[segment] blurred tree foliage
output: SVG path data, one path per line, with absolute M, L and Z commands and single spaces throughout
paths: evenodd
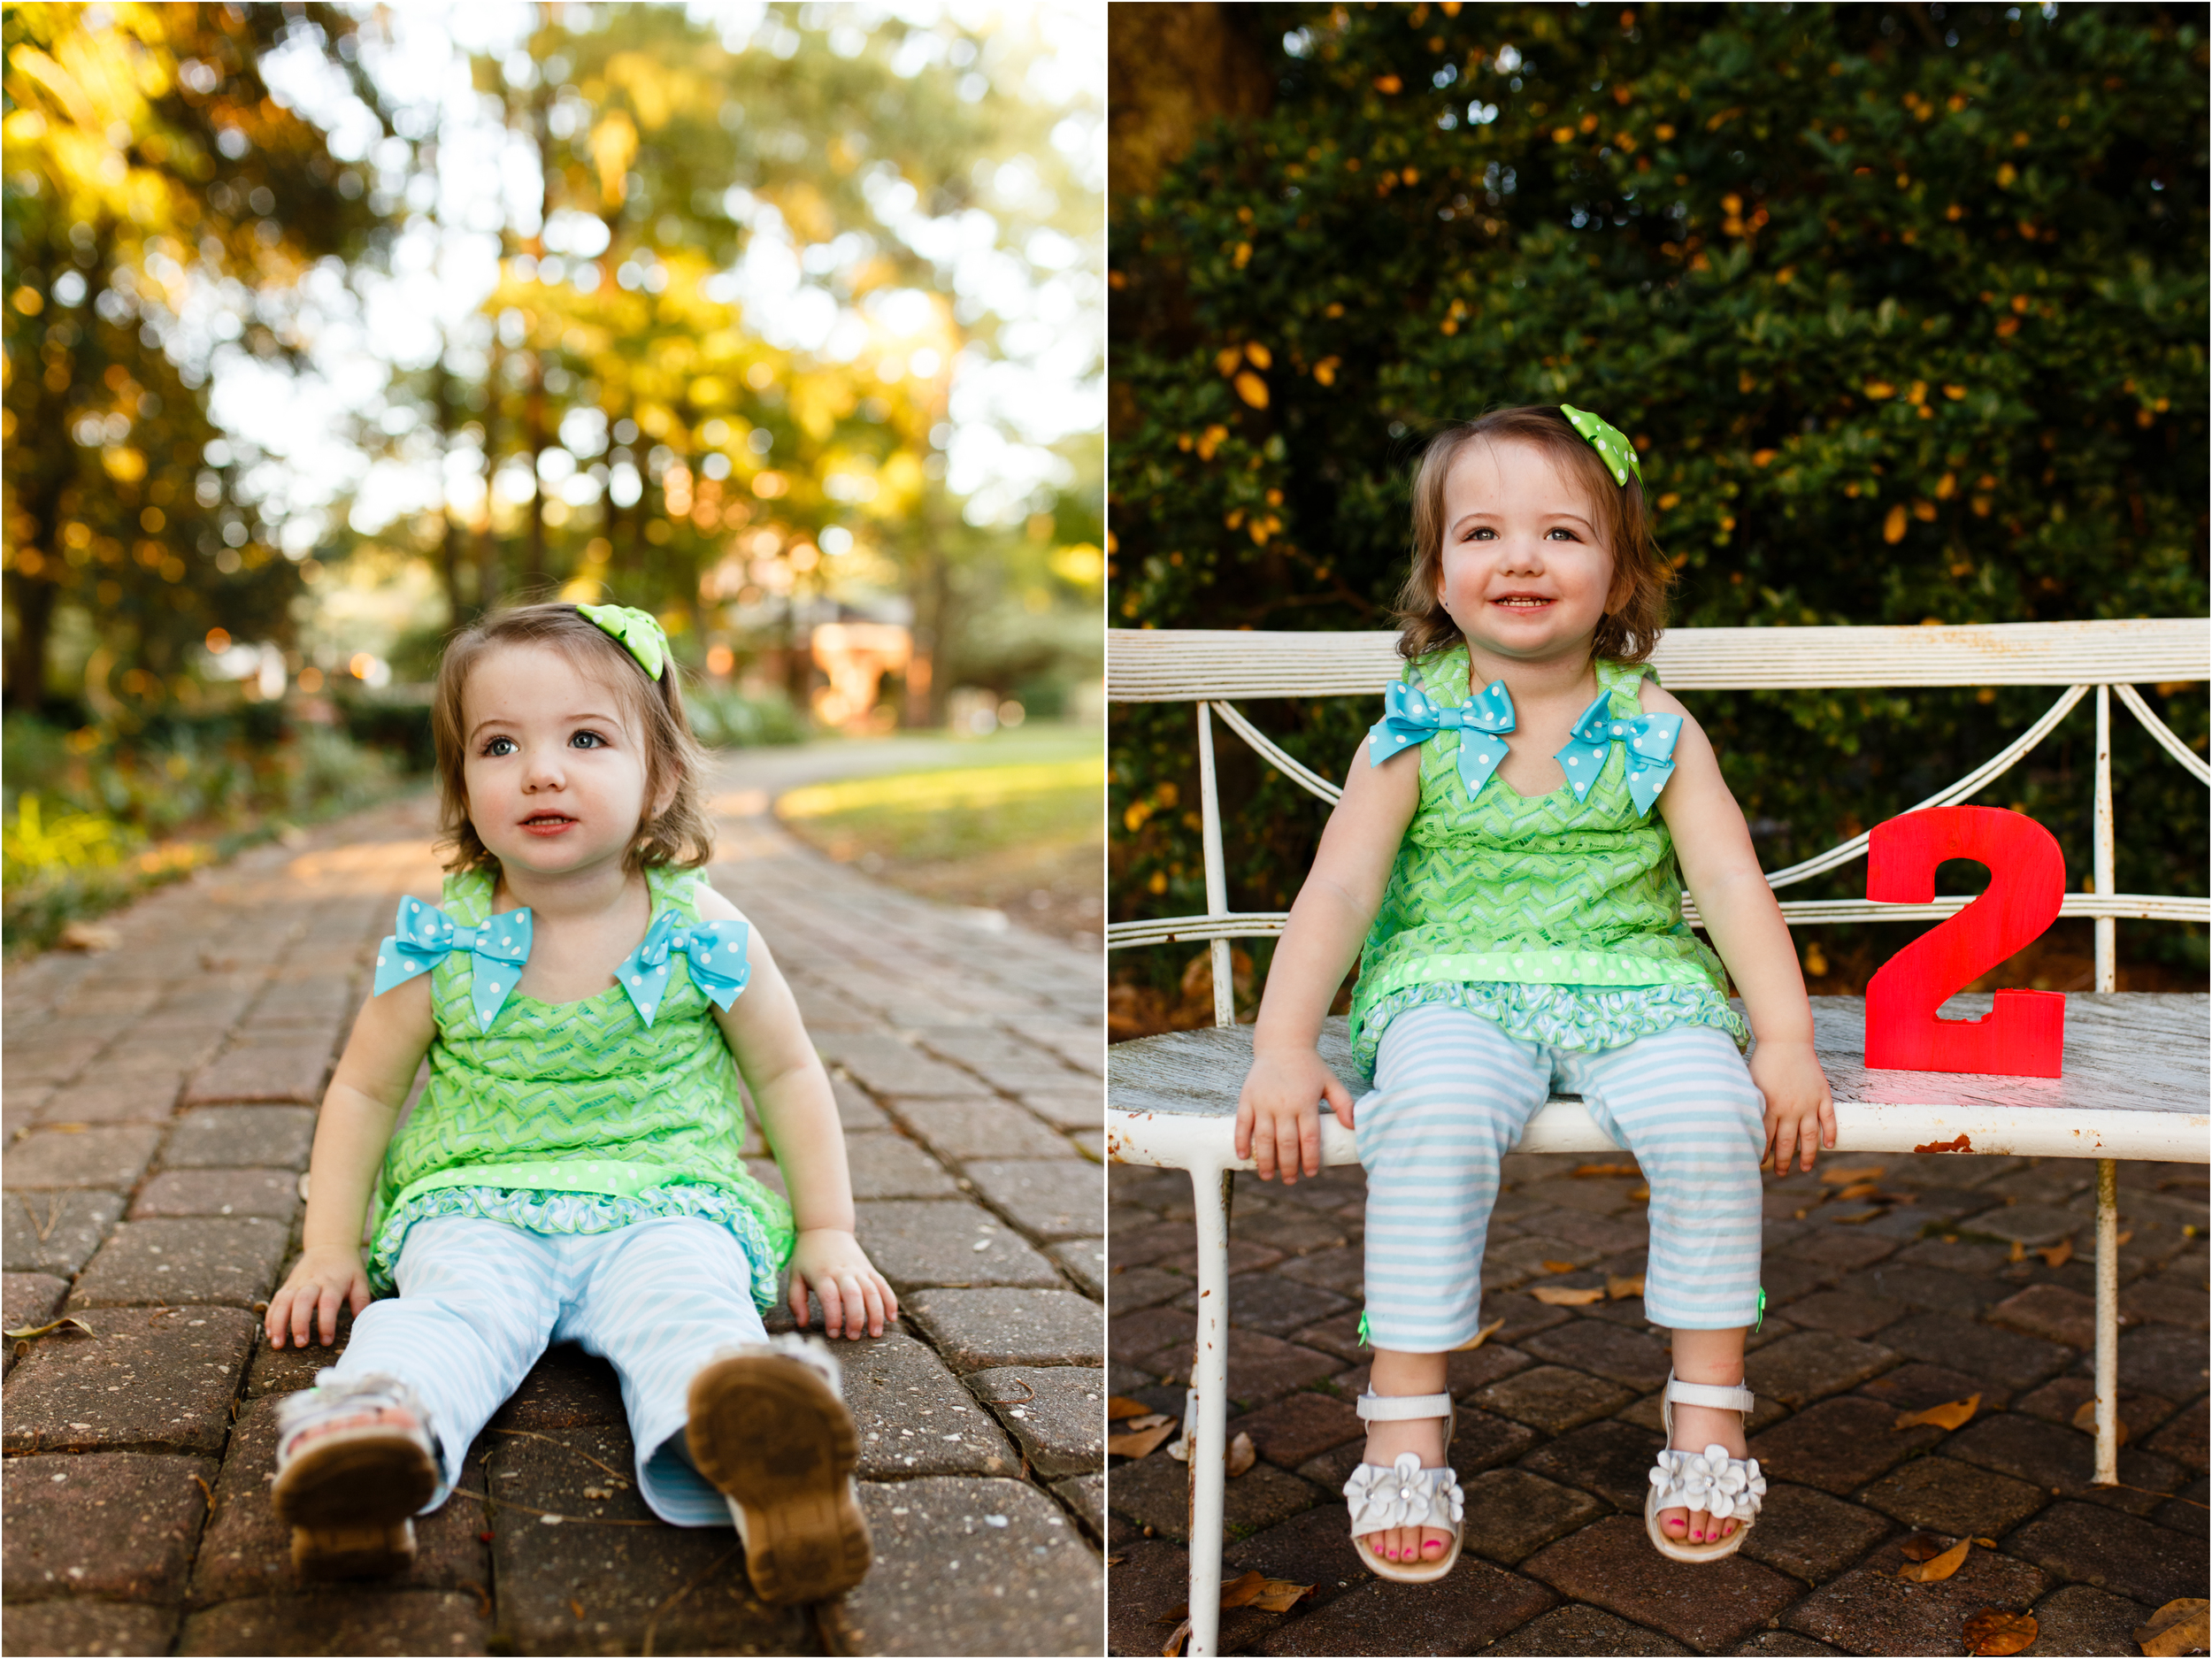
M 83 696 L 104 722 L 130 726 L 207 695 L 201 641 L 275 641 L 297 674 L 312 582 L 359 552 L 384 568 L 426 559 L 445 603 L 421 615 L 410 668 L 421 671 L 450 626 L 515 595 L 611 596 L 660 613 L 693 664 L 745 615 L 792 642 L 793 609 L 855 571 L 915 597 L 918 643 L 940 672 L 912 677 L 908 717 L 923 721 L 961 667 L 1018 673 L 991 637 L 1005 608 L 1041 597 L 1056 628 L 1104 588 L 1095 460 L 1087 503 L 1044 488 L 1033 505 L 1054 534 L 970 523 L 943 483 L 955 359 L 995 355 L 1004 306 L 970 303 L 951 273 L 979 239 L 1005 261 L 1055 246 L 1079 263 L 1095 230 L 1095 200 L 1051 135 L 1062 111 L 1023 92 L 1024 62 L 956 20 L 926 27 L 890 16 L 864 31 L 841 10 L 772 5 L 749 42 L 680 4 L 534 8 L 519 50 L 468 64 L 492 146 L 444 91 L 370 74 L 391 18 L 312 5 L 12 4 L 5 12 L 5 584 L 10 706 L 81 718 L 73 672 L 91 639 Z M 299 543 L 303 514 L 268 481 L 286 463 L 216 430 L 204 366 L 228 338 L 278 365 L 306 352 L 299 290 L 318 265 L 364 293 L 428 249 L 465 249 L 472 237 L 496 242 L 498 282 L 478 311 L 440 325 L 434 349 L 391 367 L 354 436 L 370 455 L 442 473 L 444 498 L 365 534 L 339 500 L 312 547 Z M 736 303 L 732 263 L 772 234 L 820 291 L 867 325 L 859 349 L 811 352 L 773 343 L 790 333 Z M 334 147 L 333 107 L 294 108 L 312 74 L 268 75 L 264 58 L 311 52 L 373 120 Z M 1079 473 L 1095 437 L 1062 446 Z M 926 218 L 919 248 L 889 225 Z
M 1634 438 L 1680 581 L 1673 618 L 1685 626 L 1956 623 L 2201 615 L 2206 611 L 2206 43 L 2201 8 L 1955 5 L 1586 7 L 1419 5 L 1238 7 L 1232 25 L 1273 77 L 1271 109 L 1203 136 L 1149 193 L 1112 202 L 1110 613 L 1120 627 L 1383 628 L 1405 567 L 1408 462 L 1429 430 L 1493 406 L 1565 401 L 1600 411 Z M 2049 703 L 2047 690 L 1692 695 L 1770 869 L 1807 856 L 1928 795 L 1988 756 Z M 1110 770 L 1117 914 L 1184 914 L 1204 909 L 1189 707 L 1117 708 Z M 2206 793 L 2116 711 L 2121 890 L 2205 892 Z M 1222 744 L 1233 908 L 1285 908 L 1308 866 L 1326 810 L 1231 741 Z M 2023 808 L 2055 831 L 2077 876 L 2088 872 L 2093 713 L 2087 703 L 1983 800 Z M 1340 776 L 1372 706 L 1256 703 L 1252 715 L 1308 764 Z M 2143 688 L 2185 741 L 2206 747 L 2202 685 Z M 2201 930 L 2140 925 L 2126 942 L 2202 967 Z M 1856 896 L 1857 864 L 1790 896 Z M 1187 950 L 1143 969 L 1171 981 Z
M 69 603 L 96 620 L 101 644 L 88 666 L 86 694 L 94 707 L 114 710 L 197 698 L 184 653 L 219 621 L 234 628 L 281 628 L 298 572 L 250 532 L 223 471 L 205 465 L 203 447 L 216 434 L 207 417 L 203 377 L 168 357 L 150 319 L 184 308 L 190 274 L 254 293 L 291 288 L 319 257 L 357 254 L 373 219 L 365 206 L 332 188 L 339 171 L 320 133 L 271 98 L 257 63 L 280 34 L 305 25 L 349 37 L 353 21 L 327 5 L 10 4 L 0 20 L 5 58 L 0 288 L 4 288 L 5 595 L 11 624 L 6 690 L 16 709 L 36 710 L 45 700 L 50 636 L 58 606 Z M 276 326 L 256 319 L 245 330 L 249 349 L 278 359 L 297 345 Z

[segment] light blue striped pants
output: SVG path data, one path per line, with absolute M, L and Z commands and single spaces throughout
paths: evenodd
M 1582 1095 L 1600 1131 L 1634 1155 L 1650 1188 L 1650 1246 L 1644 1301 L 1650 1321 L 1672 1329 L 1724 1329 L 1751 1325 L 1756 1316 L 1763 1214 L 1763 1100 L 1729 1036 L 1712 1027 L 1679 1026 L 1609 1049 L 1581 1053 L 1512 1038 L 1490 1021 L 1455 1006 L 1417 1005 L 1394 1017 L 1380 1040 L 1373 1090 L 1356 1104 L 1356 1146 L 1367 1176 L 1365 1282 L 1370 1340 L 1376 1348 L 1409 1352 L 1446 1352 L 1470 1340 L 1479 1327 L 1481 1265 L 1488 1221 L 1498 1192 L 1500 1162 L 1552 1088 Z
M 660 1519 L 681 1527 L 731 1524 L 723 1496 L 692 1468 L 683 1441 L 689 1382 L 714 1350 L 728 1343 L 766 1340 L 751 1297 L 752 1270 L 741 1245 L 726 1229 L 696 1217 L 669 1217 L 589 1234 L 539 1234 L 503 1222 L 449 1216 L 411 1226 L 393 1273 L 400 1294 L 375 1302 L 355 1320 L 349 1345 L 334 1368 L 342 1377 L 388 1373 L 412 1386 L 423 1400 L 440 1444 L 442 1483 L 423 1513 L 436 1509 L 449 1496 L 469 1447 L 553 1340 L 572 1340 L 616 1367 L 634 1440 L 640 1494 Z

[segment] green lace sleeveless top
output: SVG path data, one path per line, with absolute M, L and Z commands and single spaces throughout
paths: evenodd
M 664 1216 L 695 1216 L 730 1228 L 755 1266 L 754 1301 L 764 1310 L 779 1301 L 779 1273 L 795 1241 L 789 1205 L 750 1175 L 741 1156 L 746 1130 L 737 1069 L 710 1001 L 691 979 L 687 957 L 678 952 L 653 1024 L 648 1027 L 619 986 L 572 1003 L 552 1005 L 511 992 L 488 1031 L 480 1026 L 471 1003 L 472 957 L 456 951 L 432 969 L 431 993 L 438 1033 L 429 1051 L 430 1082 L 388 1148 L 382 1169 L 367 1265 L 373 1285 L 386 1289 L 409 1226 L 434 1216 L 472 1215 L 554 1233 L 598 1232 Z M 653 918 L 669 910 L 685 926 L 698 924 L 695 872 L 654 866 L 646 872 Z M 480 870 L 447 877 L 441 907 L 457 924 L 478 926 L 489 917 L 495 874 Z
M 1727 1005 L 1721 962 L 1682 921 L 1679 872 L 1671 835 L 1656 809 L 1640 814 L 1627 788 L 1625 753 L 1615 743 L 1585 802 L 1565 785 L 1540 797 L 1522 797 L 1494 772 L 1471 800 L 1457 767 L 1460 732 L 1446 729 L 1420 745 L 1419 801 L 1363 949 L 1350 1019 L 1355 1063 L 1367 1071 L 1387 1019 L 1408 1005 L 1447 1000 L 1497 1020 L 1512 1034 L 1573 1048 L 1604 1048 L 1682 1023 L 1718 1025 L 1742 1045 L 1749 1032 Z M 1463 644 L 1423 660 L 1408 673 L 1439 704 L 1454 708 L 1470 700 L 1470 662 Z M 1595 673 L 1617 718 L 1639 715 L 1638 686 L 1649 666 L 1598 661 Z

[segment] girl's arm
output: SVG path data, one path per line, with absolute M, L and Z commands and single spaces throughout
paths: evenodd
M 879 1335 L 897 1313 L 896 1295 L 870 1262 L 855 1236 L 856 1217 L 841 1123 L 827 1075 L 807 1035 L 795 999 L 757 927 L 749 933 L 747 987 L 728 1010 L 717 1009 L 717 1018 L 742 1073 L 787 1187 L 797 1233 L 787 1293 L 795 1322 L 803 1328 L 809 1323 L 808 1290 L 811 1288 L 822 1302 L 825 1333 L 833 1336 Z M 701 881 L 696 891 L 703 920 L 743 920 L 733 904 Z
M 1644 709 L 1682 715 L 1683 725 L 1673 755 L 1674 771 L 1658 799 L 1658 809 L 1673 837 L 1683 875 L 1708 933 L 1741 996 L 1756 1041 L 1749 1068 L 1766 1101 L 1768 1152 L 1778 1177 L 1786 1172 L 1793 1156 L 1806 1171 L 1813 1168 L 1816 1141 L 1832 1149 L 1837 1138 L 1832 1096 L 1814 1054 L 1812 1018 L 1796 954 L 1784 918 L 1759 866 L 1744 818 L 1725 783 L 1710 741 L 1677 699 L 1646 680 L 1640 695 Z
M 1254 1063 L 1240 1095 L 1235 1130 L 1237 1156 L 1252 1157 L 1262 1179 L 1272 1179 L 1279 1168 L 1286 1185 L 1319 1172 L 1319 1132 L 1313 1104 L 1325 1096 L 1344 1127 L 1353 1126 L 1353 1103 L 1348 1089 L 1321 1061 L 1316 1049 L 1321 1025 L 1379 908 L 1399 846 L 1419 801 L 1417 749 L 1371 766 L 1367 740 L 1362 739 L 1352 760 L 1344 790 L 1327 824 L 1311 870 L 1295 901 L 1271 966 L 1254 1035 Z
M 265 1323 L 272 1347 L 305 1347 L 317 1328 L 325 1347 L 334 1342 L 340 1307 L 348 1304 L 357 1317 L 372 1300 L 362 1259 L 361 1242 L 370 1195 L 400 1111 L 435 1033 L 428 975 L 423 974 L 369 999 L 360 1012 L 322 1103 L 311 1154 L 310 1190 L 303 1237 L 303 1253 L 269 1304 Z

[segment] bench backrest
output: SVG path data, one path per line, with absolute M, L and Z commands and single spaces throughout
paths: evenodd
M 1664 634 L 1651 659 L 1670 690 L 2047 685 L 2067 688 L 2047 713 L 2003 750 L 1947 789 L 1906 810 L 1960 802 L 2010 769 L 2093 687 L 2098 711 L 2092 893 L 2068 895 L 2061 913 L 2096 918 L 2097 989 L 2112 990 L 2115 979 L 2113 923 L 2119 917 L 2212 922 L 2212 900 L 2114 893 L 2114 830 L 2110 775 L 2110 702 L 2113 692 L 2177 762 L 2211 787 L 2212 769 L 2167 727 L 2132 689 L 2135 685 L 2212 679 L 2212 621 L 2195 618 L 1928 626 L 1672 629 Z M 1202 939 L 1211 942 L 1217 1025 L 1233 1024 L 1228 940 L 1279 933 L 1285 915 L 1228 910 L 1211 721 L 1217 712 L 1279 771 L 1320 798 L 1333 802 L 1340 788 L 1277 747 L 1231 706 L 1233 699 L 1340 695 L 1378 696 L 1404 672 L 1394 632 L 1326 633 L 1116 629 L 1109 632 L 1107 694 L 1110 703 L 1194 703 L 1208 905 L 1206 915 L 1109 925 L 1109 949 Z M 1939 899 L 1931 905 L 1875 904 L 1863 900 L 1783 904 L 1785 913 L 1801 922 L 1932 918 L 1954 913 L 1969 900 Z M 1768 877 L 1778 888 L 1849 863 L 1864 850 L 1864 834 Z

